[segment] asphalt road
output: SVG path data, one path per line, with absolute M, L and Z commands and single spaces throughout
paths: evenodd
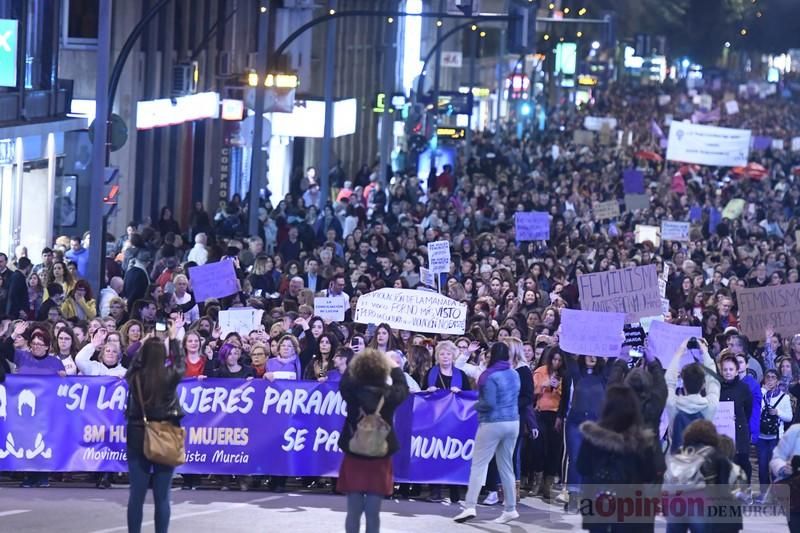
M 183 491 L 175 487 L 172 494 L 172 518 L 170 531 L 174 533 L 225 532 L 262 532 L 289 531 L 295 533 L 343 532 L 346 500 L 341 496 L 317 492 L 273 494 L 269 492 L 208 489 L 192 491 Z M 111 533 L 127 531 L 126 522 L 127 485 L 115 485 L 109 490 L 99 490 L 85 483 L 55 483 L 49 488 L 21 489 L 14 484 L 4 483 L 0 487 L 0 531 L 18 533 L 53 531 L 64 533 Z M 455 524 L 451 518 L 460 511 L 458 506 L 421 501 L 389 500 L 384 502 L 381 519 L 381 533 L 389 533 L 422 531 L 436 533 L 480 531 L 487 532 L 580 531 L 579 516 L 561 514 L 557 507 L 547 505 L 537 499 L 525 498 L 519 507 L 520 519 L 507 525 L 498 525 L 491 522 L 502 510 L 498 507 L 480 507 L 478 519 L 467 524 Z M 778 533 L 789 530 L 782 518 L 745 518 L 745 532 L 761 532 Z M 152 515 L 153 507 L 149 502 L 145 508 L 145 532 L 153 531 Z

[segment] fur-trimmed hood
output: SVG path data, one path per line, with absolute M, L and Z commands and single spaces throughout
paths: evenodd
M 650 429 L 642 427 L 631 428 L 627 431 L 623 433 L 618 433 L 600 426 L 597 422 L 587 421 L 580 424 L 580 430 L 584 438 L 596 447 L 612 452 L 619 453 L 628 453 L 640 451 L 652 445 L 655 439 L 655 433 Z

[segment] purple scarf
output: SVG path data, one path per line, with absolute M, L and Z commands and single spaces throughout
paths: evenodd
M 486 382 L 493 373 L 499 372 L 511 369 L 510 361 L 498 361 L 493 365 L 485 370 L 479 377 L 477 383 L 479 388 L 483 387 Z

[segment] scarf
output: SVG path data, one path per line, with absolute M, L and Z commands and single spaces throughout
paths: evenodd
M 479 377 L 477 383 L 479 388 L 482 388 L 486 382 L 493 373 L 499 372 L 511 369 L 510 361 L 498 361 L 493 365 L 485 370 Z
M 440 388 L 439 378 L 441 371 L 439 365 L 434 365 L 428 375 L 428 381 L 427 383 L 428 387 L 434 386 Z M 455 387 L 462 390 L 462 372 L 453 366 L 452 370 L 451 387 Z

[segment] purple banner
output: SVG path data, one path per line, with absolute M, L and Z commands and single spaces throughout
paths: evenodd
M 762 151 L 770 148 L 772 144 L 772 138 L 767 136 L 752 136 L 752 147 L 754 150 L 758 150 Z
M 187 414 L 182 424 L 187 430 L 187 463 L 177 471 L 187 473 L 305 476 L 337 476 L 342 454 L 337 445 L 347 406 L 334 385 L 312 382 L 218 379 L 186 380 L 179 386 L 180 401 Z M 11 376 L 0 387 L 0 460 L 0 471 L 126 471 L 126 422 L 124 417 L 127 389 L 125 380 L 104 377 L 72 378 Z M 438 391 L 413 395 L 397 410 L 394 423 L 401 450 L 394 456 L 395 478 L 402 482 L 467 484 L 478 417 L 474 409 L 476 393 L 454 393 Z
M 623 172 L 623 189 L 625 194 L 644 194 L 645 191 L 644 186 L 644 176 L 642 172 L 634 169 L 628 169 Z

